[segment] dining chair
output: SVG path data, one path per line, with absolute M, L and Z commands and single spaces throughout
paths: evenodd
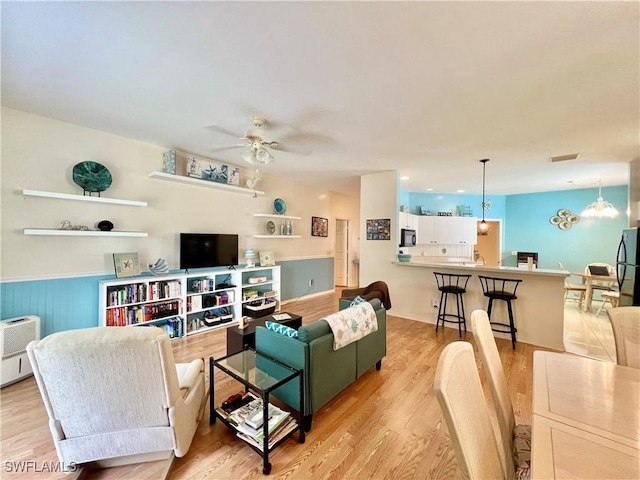
M 505 470 L 509 478 L 516 478 L 521 479 L 530 477 L 531 465 L 531 426 L 526 424 L 516 424 L 515 417 L 506 378 L 488 316 L 484 310 L 474 310 L 471 315 L 471 321 L 474 337 L 491 391 L 499 428 L 499 436 L 505 462 Z
M 584 277 L 582 277 L 582 283 L 578 284 L 569 282 L 569 277 L 565 277 L 564 282 L 564 290 L 565 294 L 564 297 L 565 302 L 568 300 L 574 300 L 578 301 L 579 305 L 582 305 L 585 297 L 587 287 L 584 282 Z M 574 292 L 578 294 L 578 297 L 569 297 L 570 292 Z M 560 270 L 565 270 L 563 265 L 559 260 L 558 265 Z
M 618 306 L 620 293 L 616 291 L 607 292 L 605 291 L 601 293 L 601 297 L 602 301 L 600 306 L 596 314 L 596 318 L 601 312 L 607 303 L 608 303 L 614 308 Z
M 617 364 L 640 369 L 640 306 L 627 306 L 623 307 L 611 308 L 607 311 L 613 330 L 616 349 Z
M 441 353 L 436 369 L 434 381 L 434 390 L 448 428 L 457 462 L 463 478 L 478 479 L 508 479 L 504 469 L 505 462 L 500 452 L 493 429 L 488 407 L 483 393 L 472 346 L 469 342 L 457 341 L 446 346 Z
M 598 280 L 592 279 L 591 284 L 593 290 L 608 291 L 613 291 L 617 290 L 614 282 Z M 614 267 L 606 263 L 596 262 L 587 265 L 584 270 L 585 275 L 592 275 L 590 267 L 606 267 L 606 268 L 610 275 L 613 275 L 615 271 Z

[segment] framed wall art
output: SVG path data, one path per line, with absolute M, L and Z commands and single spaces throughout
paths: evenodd
M 390 227 L 391 223 L 390 219 L 366 219 L 366 240 L 390 240 Z
M 135 276 L 140 275 L 141 271 L 137 253 L 114 253 L 113 255 L 116 278 Z
M 324 237 L 328 237 L 328 220 L 327 218 L 312 216 L 311 231 L 312 236 Z
M 275 262 L 274 255 L 272 251 L 261 251 L 259 252 L 260 262 L 260 266 L 274 266 Z

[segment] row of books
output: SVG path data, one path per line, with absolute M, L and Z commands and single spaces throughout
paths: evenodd
M 203 279 L 194 279 L 190 284 L 189 291 L 195 293 L 202 293 L 212 291 L 216 289 L 216 284 L 214 279 L 210 278 L 205 278 Z
M 180 302 L 176 300 L 164 303 L 148 305 L 144 305 L 131 307 L 119 307 L 106 310 L 106 326 L 126 326 L 174 316 L 179 314 Z
M 179 317 L 172 317 L 165 319 L 163 319 L 157 322 L 152 322 L 144 325 L 149 325 L 156 326 L 160 328 L 171 338 L 179 338 L 184 335 L 183 326 L 183 320 Z
M 107 306 L 113 306 L 152 301 L 167 298 L 173 298 L 181 296 L 181 285 L 180 281 L 175 280 L 173 281 L 161 281 L 146 283 L 137 283 L 114 287 L 109 287 L 107 291 Z
M 262 409 L 262 399 L 254 395 L 250 392 L 245 393 L 241 391 L 240 395 L 252 397 L 249 403 L 242 405 L 235 409 L 226 409 L 222 407 L 215 408 L 219 415 L 235 428 L 238 437 L 262 451 L 264 447 L 264 429 L 262 425 L 255 429 L 247 420 L 254 414 Z M 298 424 L 293 416 L 288 412 L 277 407 L 270 403 L 268 407 L 271 415 L 268 421 L 268 449 L 272 448 L 276 443 L 285 437 L 296 428 Z

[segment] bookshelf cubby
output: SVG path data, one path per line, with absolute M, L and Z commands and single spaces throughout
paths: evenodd
M 280 266 L 263 267 L 257 266 L 252 268 L 198 270 L 191 273 L 175 274 L 160 277 L 146 276 L 101 281 L 99 287 L 99 305 L 100 325 L 119 327 L 147 325 L 155 325 L 163 328 L 170 337 L 177 338 L 210 330 L 239 324 L 243 314 L 243 304 L 262 298 L 270 298 L 276 301 L 276 311 L 280 306 Z

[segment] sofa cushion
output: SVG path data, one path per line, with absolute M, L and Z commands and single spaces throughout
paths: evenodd
M 292 338 L 298 338 L 298 331 L 290 327 L 275 322 L 267 321 L 265 323 L 265 327 L 270 330 L 285 336 Z
M 298 339 L 306 343 L 309 343 L 314 340 L 328 334 L 332 333 L 331 329 L 326 321 L 321 319 L 315 322 L 305 325 L 301 326 L 298 332 Z
M 350 303 L 349 307 L 353 307 L 365 302 L 367 301 L 359 296 L 356 296 L 354 300 Z

